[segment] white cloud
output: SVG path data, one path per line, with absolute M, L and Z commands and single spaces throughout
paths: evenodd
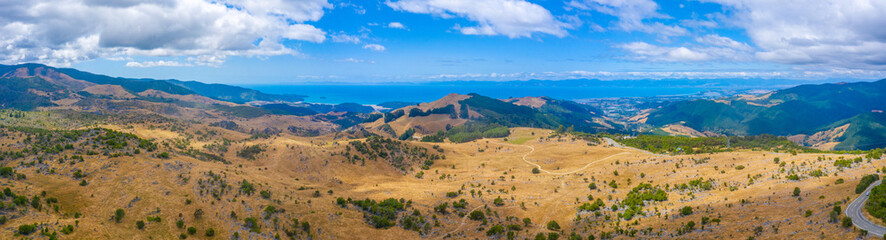
M 577 9 L 586 10 L 592 10 L 609 15 L 615 16 L 619 19 L 615 24 L 617 29 L 630 32 L 636 31 L 641 32 L 658 34 L 662 36 L 667 37 L 687 35 L 688 31 L 681 27 L 668 25 L 658 22 L 647 23 L 646 20 L 651 19 L 671 18 L 668 16 L 658 12 L 659 5 L 651 0 L 634 0 L 630 1 L 620 0 L 572 0 L 567 2 L 567 6 Z
M 349 35 L 344 33 L 337 33 L 339 34 L 335 34 L 331 35 L 331 39 L 333 42 L 346 43 L 350 43 L 357 44 L 361 42 L 362 41 L 360 37 L 358 36 Z
M 691 44 L 684 46 L 664 46 L 654 45 L 643 42 L 632 42 L 615 46 L 629 52 L 628 58 L 636 60 L 662 62 L 694 62 L 715 60 L 720 61 L 748 61 L 753 59 L 754 48 L 745 43 L 739 42 L 732 39 L 714 34 L 694 38 L 697 44 Z
M 707 0 L 722 4 L 735 15 L 730 18 L 731 23 L 745 29 L 749 37 L 757 47 L 763 50 L 754 55 L 763 60 L 789 64 L 854 68 L 868 68 L 883 69 L 886 64 L 886 27 L 886 1 L 876 0 L 830 0 L 812 1 L 794 0 L 780 1 L 776 4 L 766 0 Z
M 363 46 L 364 49 L 368 49 L 374 51 L 382 52 L 386 50 L 387 49 L 383 46 L 378 44 L 367 44 Z
M 352 58 L 344 58 L 346 59 L 335 60 L 338 62 L 356 63 L 368 63 L 373 64 L 376 62 L 374 61 L 369 61 L 360 59 Z
M 406 28 L 402 23 L 398 22 L 390 22 L 387 27 L 389 28 L 406 29 Z
M 572 27 L 558 20 L 546 9 L 539 5 L 522 0 L 404 0 L 394 1 L 388 0 L 385 4 L 396 10 L 424 14 L 429 14 L 443 18 L 463 17 L 477 23 L 477 25 L 465 27 L 456 26 L 456 29 L 467 35 L 504 35 L 511 38 L 530 37 L 536 34 L 546 34 L 561 37 L 568 35 L 566 29 Z
M 700 61 L 709 60 L 713 57 L 707 53 L 691 50 L 685 47 L 666 47 L 653 45 L 643 42 L 633 42 L 617 46 L 632 53 L 634 59 L 643 60 L 673 62 L 692 61 Z
M 166 61 L 160 60 L 158 61 L 154 61 L 134 62 L 130 62 L 126 63 L 127 68 L 128 67 L 139 67 L 143 68 L 148 67 L 176 67 L 191 66 L 191 64 L 179 63 L 181 62 L 173 61 Z
M 294 1 L 272 0 L 222 0 L 216 1 L 194 0 L 159 0 L 150 2 L 127 0 L 32 0 L 28 1 L 3 1 L 0 6 L 0 63 L 40 62 L 58 66 L 65 66 L 75 62 L 105 57 L 154 56 L 182 56 L 197 59 L 222 59 L 226 56 L 261 56 L 291 54 L 299 54 L 296 50 L 281 44 L 285 40 L 295 40 L 319 43 L 326 40 L 326 32 L 304 22 L 319 20 L 323 16 L 325 9 L 333 7 L 325 0 L 306 0 Z
M 724 37 L 715 34 L 706 35 L 701 37 L 697 37 L 695 40 L 700 43 L 714 46 L 725 47 L 738 50 L 747 51 L 751 51 L 754 49 L 748 45 L 748 44 L 736 41 L 730 38 Z

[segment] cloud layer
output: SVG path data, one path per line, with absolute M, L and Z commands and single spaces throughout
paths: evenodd
M 1 63 L 39 62 L 63 66 L 74 62 L 103 57 L 130 56 L 187 57 L 197 65 L 214 65 L 228 56 L 259 56 L 297 54 L 296 50 L 283 45 L 283 40 L 296 40 L 319 43 L 326 40 L 326 32 L 304 22 L 319 20 L 331 5 L 325 0 L 304 0 L 294 1 L 272 0 L 226 0 L 212 2 L 201 0 L 165 0 L 145 1 L 123 0 L 31 0 L 27 1 L 4 1 L 0 2 L 0 58 Z
M 546 9 L 539 5 L 522 0 L 400 0 L 398 1 L 387 1 L 386 5 L 396 10 L 422 14 L 429 14 L 443 18 L 451 18 L 458 17 L 465 18 L 477 24 L 476 26 L 457 26 L 453 27 L 465 35 L 503 35 L 512 38 L 531 37 L 536 34 L 545 34 L 560 37 L 568 35 L 567 29 L 571 26 L 558 20 Z
M 763 50 L 756 53 L 756 57 L 762 60 L 788 64 L 836 66 L 854 68 L 882 68 L 886 63 L 886 17 L 886 1 L 876 0 L 832 0 L 810 1 L 793 0 L 781 1 L 774 5 L 772 1 L 760 0 L 711 0 L 734 10 L 735 14 L 732 18 L 735 24 L 744 28 L 751 40 Z

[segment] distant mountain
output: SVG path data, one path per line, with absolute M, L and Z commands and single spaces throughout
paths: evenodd
M 113 77 L 91 73 L 69 68 L 56 68 L 38 64 L 22 64 L 18 65 L 0 65 L 0 78 L 27 78 L 36 77 L 48 82 L 55 86 L 61 87 L 74 92 L 82 91 L 88 87 L 96 85 L 115 85 L 134 95 L 149 90 L 155 90 L 177 95 L 188 95 L 195 94 L 218 100 L 239 103 L 254 101 L 277 101 L 294 102 L 303 100 L 302 96 L 268 94 L 245 88 L 220 84 L 208 84 L 192 81 L 141 79 Z M 37 90 L 41 86 L 35 86 Z
M 295 102 L 303 101 L 305 96 L 285 94 L 287 95 L 275 94 L 268 94 L 255 90 L 241 87 L 222 84 L 208 84 L 195 81 L 189 81 L 169 80 L 167 81 L 186 88 L 198 94 L 215 99 L 237 103 L 243 103 L 255 101 L 267 101 L 272 102 L 276 101 Z
M 847 123 L 867 124 L 877 119 L 864 115 L 854 120 L 847 120 L 865 113 L 883 110 L 886 106 L 886 79 L 874 82 L 865 82 L 810 85 L 803 85 L 757 96 L 742 95 L 720 100 L 698 100 L 677 102 L 658 109 L 648 115 L 646 123 L 655 126 L 663 126 L 669 124 L 680 124 L 697 130 L 736 135 L 747 135 L 770 134 L 786 136 L 799 134 L 812 135 L 835 124 L 839 121 L 846 119 Z M 861 139 L 859 143 L 847 143 L 839 146 L 860 146 L 871 142 Z M 856 139 L 847 131 L 847 139 Z M 884 147 L 886 143 L 871 146 Z

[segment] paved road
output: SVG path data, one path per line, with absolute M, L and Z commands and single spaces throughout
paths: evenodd
M 865 218 L 862 212 L 864 208 L 864 204 L 868 199 L 868 195 L 872 188 L 880 184 L 882 180 L 878 180 L 870 185 L 862 194 L 848 205 L 845 211 L 845 213 L 848 217 L 852 218 L 853 224 L 857 227 L 861 229 L 867 230 L 869 234 L 875 235 L 878 237 L 882 237 L 886 232 L 886 227 L 881 226 L 872 222 Z

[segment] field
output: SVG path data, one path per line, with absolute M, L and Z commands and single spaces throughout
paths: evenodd
M 837 168 L 835 159 L 855 159 L 857 155 L 798 154 L 745 151 L 689 155 L 651 155 L 631 149 L 599 145 L 544 129 L 512 128 L 507 143 L 504 138 L 478 140 L 465 143 L 435 143 L 391 141 L 376 151 L 358 152 L 358 141 L 368 146 L 380 143 L 347 132 L 303 138 L 285 132 L 266 135 L 254 135 L 197 122 L 183 122 L 169 119 L 147 123 L 110 123 L 100 126 L 155 143 L 156 149 L 135 147 L 137 140 L 114 151 L 87 137 L 72 142 L 72 149 L 21 151 L 42 135 L 5 127 L 0 152 L 25 152 L 22 157 L 6 157 L 1 164 L 19 175 L 0 179 L 1 187 L 27 199 L 26 204 L 17 205 L 13 196 L 0 199 L 7 219 L 0 227 L 0 236 L 21 236 L 19 226 L 31 224 L 60 239 L 171 239 L 175 238 L 304 239 L 391 239 L 540 238 L 600 238 L 769 239 L 852 239 L 862 233 L 829 220 L 834 205 L 843 205 L 854 197 L 855 186 L 863 175 L 879 172 L 883 160 L 860 160 Z M 665 194 L 666 200 L 646 198 L 650 194 Z M 118 208 L 125 213 L 117 220 L 114 213 Z M 90 129 L 95 125 L 80 124 L 77 129 Z M 794 187 L 800 188 L 799 196 L 793 196 Z M 61 233 L 70 224 L 73 232 Z M 40 230 L 27 236 L 40 236 Z

